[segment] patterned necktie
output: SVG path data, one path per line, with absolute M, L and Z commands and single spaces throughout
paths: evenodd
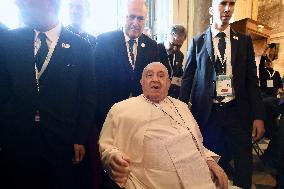
M 135 40 L 133 39 L 131 39 L 128 41 L 129 45 L 129 49 L 131 61 L 131 65 L 134 66 L 135 63 L 134 58 L 134 46 Z
M 35 55 L 36 66 L 38 70 L 39 71 L 40 71 L 43 65 L 49 50 L 47 44 L 46 40 L 47 38 L 45 33 L 40 32 L 38 36 L 38 37 L 40 41 L 40 47 L 38 51 L 37 52 L 36 57 Z

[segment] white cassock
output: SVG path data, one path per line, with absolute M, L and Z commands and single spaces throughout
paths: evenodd
M 217 189 L 211 178 L 210 172 L 206 162 L 208 160 L 218 160 L 219 156 L 205 148 L 202 143 L 202 137 L 198 126 L 186 104 L 174 98 L 168 97 L 161 102 L 154 104 L 148 100 L 142 95 L 131 98 L 118 103 L 113 106 L 109 112 L 104 124 L 99 141 L 101 157 L 104 164 L 107 166 L 112 155 L 118 153 L 127 155 L 130 159 L 130 164 L 131 172 L 124 188 L 127 189 Z

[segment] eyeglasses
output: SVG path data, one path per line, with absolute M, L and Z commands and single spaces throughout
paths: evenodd
M 132 21 L 136 19 L 140 22 L 144 21 L 145 19 L 145 17 L 143 16 L 129 15 L 128 14 L 127 18 Z

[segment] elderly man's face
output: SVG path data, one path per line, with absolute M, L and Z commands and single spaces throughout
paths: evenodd
M 143 72 L 143 74 L 142 78 L 140 82 L 142 86 L 143 93 L 145 96 L 147 98 L 153 102 L 157 103 L 161 101 L 167 97 L 169 88 L 170 86 L 170 81 L 167 70 L 163 64 L 157 62 L 147 65 Z
M 213 17 L 213 22 L 219 25 L 220 26 L 224 26 L 229 25 L 230 21 L 231 18 L 234 12 L 234 9 L 236 0 L 212 0 L 212 6 L 209 11 L 210 13 Z
M 147 16 L 147 9 L 143 1 L 139 0 L 132 0 L 128 5 L 128 14 L 126 17 L 125 31 L 128 37 L 132 39 L 139 38 L 142 33 L 144 29 L 145 25 L 145 21 Z
M 75 26 L 79 26 L 83 25 L 85 20 L 88 15 L 88 10 L 86 2 L 88 0 L 69 0 L 69 17 L 70 15 L 71 24 Z

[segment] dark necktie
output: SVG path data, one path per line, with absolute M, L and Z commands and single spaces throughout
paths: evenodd
M 217 58 L 216 63 L 216 69 L 217 75 L 221 74 L 225 74 L 226 72 L 226 68 L 225 55 L 226 43 L 225 38 L 226 34 L 223 32 L 221 32 L 217 34 L 218 39 L 219 37 L 218 48 L 219 52 L 221 57 L 221 60 L 220 57 Z
M 40 47 L 37 52 L 35 59 L 36 60 L 36 64 L 38 71 L 40 71 L 43 65 L 49 50 L 47 45 L 46 38 L 47 40 L 46 34 L 41 32 L 42 33 L 39 33 L 38 37 L 40 41 Z
M 129 49 L 131 61 L 132 66 L 134 66 L 135 62 L 134 61 L 134 48 L 133 50 L 135 41 L 134 39 L 131 39 L 128 41 L 129 45 Z
M 226 73 L 226 63 L 224 59 L 225 55 L 226 43 L 225 38 L 226 34 L 223 32 L 221 32 L 217 34 L 217 37 L 219 37 L 218 49 L 221 57 L 221 61 L 219 56 L 217 60 L 216 61 L 216 69 L 217 75 L 224 74 Z M 222 100 L 226 97 L 222 96 L 216 96 L 215 98 L 218 102 L 222 102 Z

